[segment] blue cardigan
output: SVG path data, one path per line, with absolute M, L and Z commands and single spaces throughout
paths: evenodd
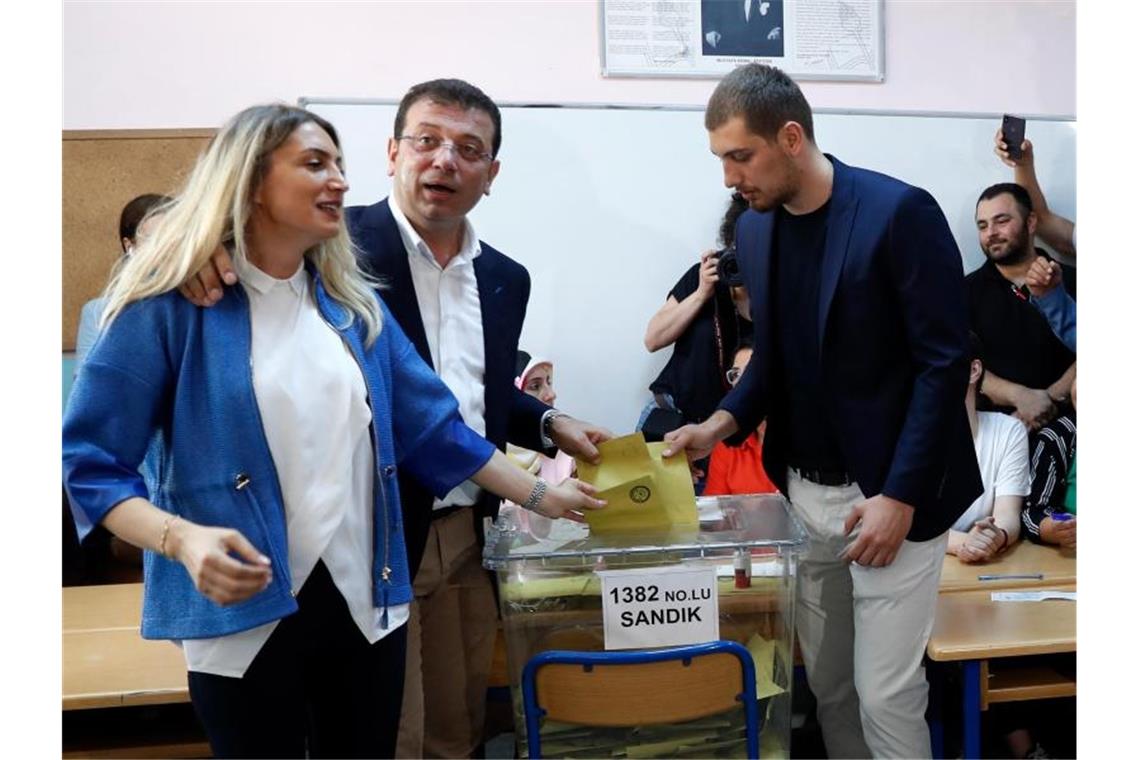
M 124 499 L 149 495 L 137 468 L 146 456 L 157 470 L 157 491 L 148 497 L 155 505 L 198 524 L 235 528 L 272 561 L 273 580 L 267 589 L 238 604 L 222 607 L 198 592 L 181 564 L 150 551 L 144 554 L 143 638 L 175 639 L 213 637 L 245 630 L 284 617 L 298 609 L 291 588 L 283 498 L 254 395 L 251 367 L 251 324 L 248 298 L 241 286 L 234 286 L 218 305 L 203 310 L 173 291 L 128 305 L 101 335 L 76 380 L 63 425 L 63 474 L 70 499 L 95 524 Z M 364 348 L 365 327 L 326 293 L 318 275 L 313 274 L 319 314 L 340 334 L 362 370 L 373 417 L 371 428 L 375 461 L 373 560 L 373 598 L 380 609 L 409 602 L 413 597 L 405 547 L 396 473 L 397 464 L 441 497 L 477 471 L 492 457 L 494 447 L 463 424 L 453 394 L 422 360 L 380 298 L 384 326 L 372 347 Z

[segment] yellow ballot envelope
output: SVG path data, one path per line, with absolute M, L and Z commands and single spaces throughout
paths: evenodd
M 694 489 L 686 457 L 682 453 L 666 460 L 660 455 L 666 446 L 664 442 L 647 444 L 642 433 L 638 432 L 598 444 L 602 464 L 596 465 L 581 460 L 577 462 L 578 478 L 598 488 L 598 497 L 607 501 L 606 507 L 600 510 L 585 510 L 585 516 L 592 532 L 630 531 L 645 530 L 653 531 L 677 528 L 697 528 L 698 522 Z

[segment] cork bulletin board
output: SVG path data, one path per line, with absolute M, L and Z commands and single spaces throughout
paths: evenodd
M 118 236 L 118 219 L 123 206 L 135 196 L 145 193 L 174 194 L 215 130 L 150 130 L 64 131 L 62 141 L 62 277 L 62 351 L 74 351 L 79 315 L 83 304 L 103 291 L 112 267 L 121 252 Z

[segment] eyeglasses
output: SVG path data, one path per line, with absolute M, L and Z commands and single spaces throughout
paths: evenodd
M 444 140 L 436 135 L 425 133 L 424 134 L 399 136 L 398 140 L 409 141 L 413 150 L 418 154 L 427 155 L 433 155 L 442 148 L 449 148 L 463 161 L 474 164 L 489 160 L 493 157 L 489 152 L 485 152 L 481 145 L 477 143 L 457 143 Z
M 734 386 L 739 379 L 744 369 L 733 366 L 724 373 L 729 384 Z

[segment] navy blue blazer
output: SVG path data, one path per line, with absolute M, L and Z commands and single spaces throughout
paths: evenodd
M 530 293 L 530 279 L 526 268 L 481 241 L 481 254 L 473 261 L 482 312 L 485 361 L 484 381 L 486 438 L 501 450 L 508 441 L 531 450 L 542 450 L 541 417 L 550 407 L 514 387 L 514 380 L 518 343 Z M 387 199 L 374 204 L 347 208 L 346 217 L 351 236 L 361 253 L 360 266 L 383 281 L 382 298 L 425 362 L 434 367 L 404 245 Z M 418 569 L 431 521 L 433 496 L 427 488 L 401 471 L 399 482 L 410 568 Z M 496 516 L 500 499 L 486 492 L 475 510 L 476 536 L 482 537 L 482 516 Z
M 908 540 L 925 540 L 943 533 L 983 491 L 964 402 L 969 372 L 968 318 L 962 260 L 944 215 L 930 193 L 882 174 L 848 166 L 828 155 L 834 169 L 819 298 L 820 344 L 792 349 L 819 351 L 827 407 L 847 468 L 867 498 L 882 493 L 916 508 Z M 774 335 L 771 245 L 775 214 L 748 211 L 738 220 L 736 242 L 740 266 L 750 295 L 756 342 L 752 360 L 735 388 L 720 405 L 733 416 L 741 429 L 729 442 L 741 441 L 767 416 L 768 423 L 763 450 L 763 466 L 775 484 L 787 494 L 787 454 L 790 425 L 785 407 L 770 402 L 786 397 L 779 386 L 784 376 L 772 347 Z

